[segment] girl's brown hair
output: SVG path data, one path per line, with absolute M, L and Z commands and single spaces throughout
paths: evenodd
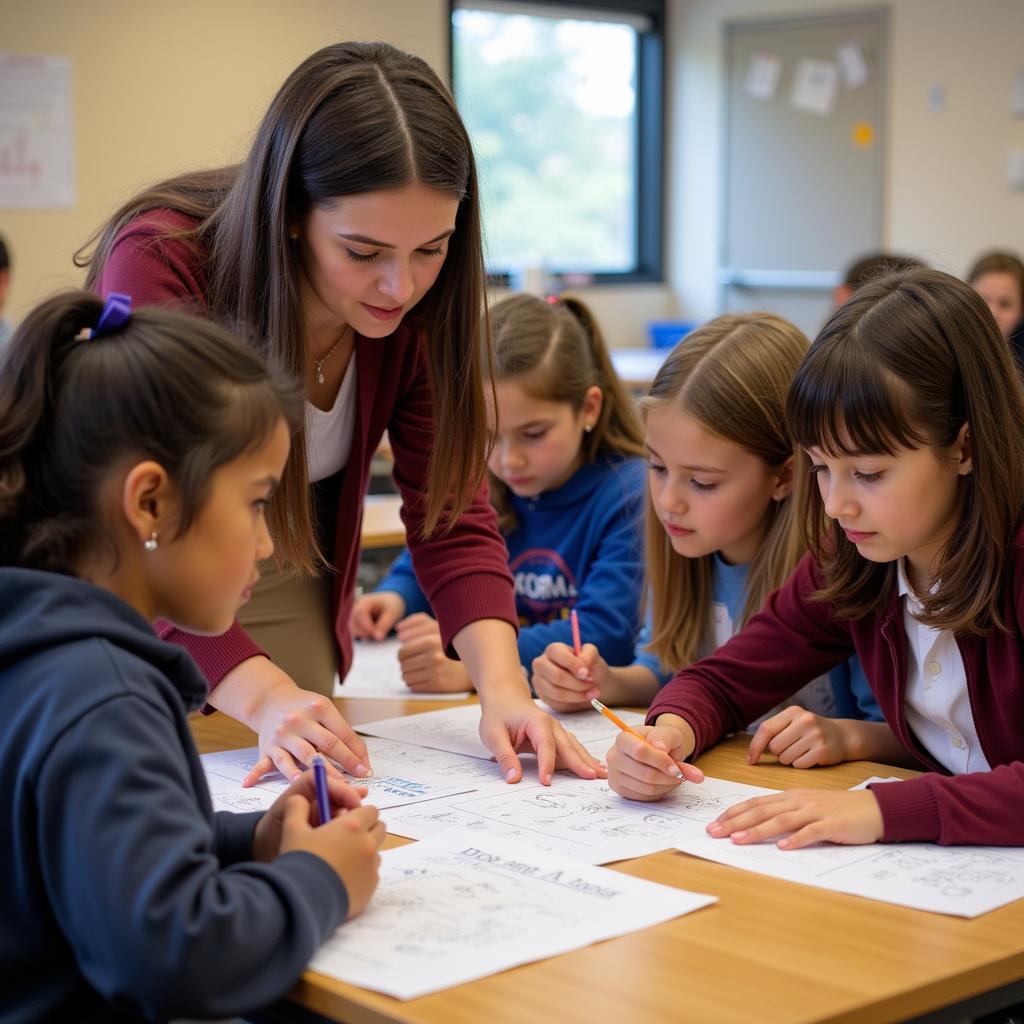
M 826 323 L 796 375 L 787 404 L 787 417 L 797 442 L 832 457 L 877 454 L 898 455 L 901 448 L 948 450 L 968 423 L 972 463 L 971 473 L 960 477 L 956 526 L 941 556 L 937 588 L 922 597 L 922 621 L 930 627 L 977 635 L 1008 627 L 999 614 L 1007 550 L 1024 511 L 1024 391 L 1009 350 L 983 300 L 968 284 L 938 271 L 920 269 L 889 276 L 864 287 Z M 874 563 L 862 557 L 835 522 L 825 522 L 818 487 L 806 485 L 802 501 L 809 529 L 808 544 L 825 569 L 827 582 L 818 596 L 833 603 L 838 616 L 855 619 L 881 614 L 891 600 L 897 572 L 896 563 Z M 810 460 L 801 454 L 802 477 L 809 478 Z
M 1000 251 L 993 251 L 978 258 L 972 266 L 966 278 L 969 283 L 973 284 L 984 275 L 992 273 L 1000 273 L 1007 274 L 1015 279 L 1020 293 L 1022 303 L 1024 303 L 1024 262 L 1012 253 Z
M 198 219 L 197 228 L 184 236 L 207 259 L 208 302 L 214 318 L 230 326 L 241 325 L 267 356 L 303 380 L 308 372 L 299 295 L 301 257 L 289 234 L 314 208 L 327 206 L 340 197 L 420 183 L 459 199 L 456 225 L 439 278 L 410 317 L 428 332 L 427 350 L 435 429 L 425 506 L 424 535 L 449 526 L 467 506 L 484 474 L 487 430 L 479 340 L 485 301 L 477 173 L 468 135 L 448 90 L 424 61 L 384 43 L 339 43 L 316 51 L 288 77 L 269 107 L 243 165 L 179 177 L 162 183 L 129 200 L 76 256 L 77 265 L 89 267 L 86 287 L 95 287 L 119 232 L 140 213 L 163 206 Z M 318 551 L 311 510 L 305 433 L 300 430 L 269 516 L 283 560 L 312 572 Z
M 33 310 L 14 333 L 0 366 L 0 563 L 68 573 L 89 545 L 109 540 L 97 515 L 98 493 L 113 469 L 129 459 L 158 461 L 178 488 L 177 537 L 185 533 L 206 502 L 212 475 L 221 466 L 264 443 L 283 417 L 293 431 L 302 419 L 302 398 L 292 380 L 268 369 L 258 354 L 216 325 L 174 311 L 152 308 L 135 311 L 122 327 L 86 341 L 81 331 L 96 326 L 104 304 L 93 293 L 74 291 L 55 296 Z
M 491 366 L 494 380 L 513 380 L 525 393 L 539 400 L 569 404 L 575 413 L 581 409 L 588 389 L 597 385 L 604 394 L 600 415 L 592 430 L 583 436 L 580 453 L 584 464 L 614 457 L 640 456 L 645 452 L 642 433 L 624 388 L 614 368 L 604 338 L 591 311 L 581 300 L 567 295 L 548 300 L 519 293 L 499 301 L 490 309 Z M 491 500 L 498 513 L 500 529 L 507 534 L 516 526 L 507 486 L 493 473 L 489 475 Z
M 720 315 L 690 334 L 673 349 L 640 404 L 641 415 L 671 404 L 683 409 L 709 431 L 750 451 L 772 468 L 780 467 L 795 454 L 784 416 L 786 394 L 798 366 L 807 351 L 809 340 L 790 322 L 769 313 Z M 712 555 L 689 559 L 675 552 L 648 493 L 646 520 L 646 599 L 651 602 L 652 634 L 649 648 L 663 665 L 678 669 L 694 661 L 709 644 L 712 634 Z M 768 504 L 764 538 L 750 566 L 740 626 L 759 610 L 768 593 L 782 584 L 805 550 L 795 502 L 789 498 Z

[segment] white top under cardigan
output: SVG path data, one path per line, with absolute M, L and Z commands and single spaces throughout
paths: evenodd
M 354 426 L 355 412 L 356 356 L 353 352 L 337 395 L 331 409 L 324 411 L 307 401 L 305 405 L 309 482 L 314 483 L 333 475 L 345 466 L 350 452 Z

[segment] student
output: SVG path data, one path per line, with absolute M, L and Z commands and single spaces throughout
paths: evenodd
M 810 678 L 857 652 L 893 733 L 848 756 L 887 762 L 908 756 L 928 773 L 907 781 L 873 785 L 863 792 L 794 790 L 736 805 L 709 827 L 710 834 L 745 843 L 792 834 L 778 843 L 788 849 L 814 842 L 934 841 L 946 844 L 1024 845 L 1024 745 L 1019 724 L 1024 720 L 1024 529 L 1024 389 L 1012 370 L 1010 353 L 982 299 L 966 283 L 934 270 L 912 270 L 868 284 L 831 318 L 800 367 L 786 404 L 790 430 L 805 452 L 799 474 L 813 473 L 816 484 L 804 494 L 812 550 L 748 626 L 715 654 L 680 672 L 659 694 L 647 715 L 646 742 L 621 736 L 608 756 L 611 786 L 626 797 L 657 800 L 678 785 L 672 760 L 693 757 Z M 785 739 L 767 723 L 750 744 L 753 760 Z
M 633 647 L 641 581 L 640 521 L 644 481 L 642 437 L 596 321 L 586 304 L 570 296 L 545 300 L 531 295 L 514 295 L 499 302 L 491 311 L 492 365 L 496 404 L 496 427 L 489 457 L 490 491 L 508 547 L 520 624 L 519 655 L 525 672 L 550 642 L 571 642 L 570 610 L 576 607 L 591 639 L 612 657 L 626 657 Z M 407 552 L 402 553 L 376 591 L 356 602 L 352 622 L 353 635 L 381 638 L 397 623 L 403 676 L 412 690 L 432 692 L 468 690 L 473 686 L 462 664 L 446 657 L 427 599 L 417 584 Z
M 186 716 L 206 699 L 206 683 L 186 652 L 155 637 L 149 622 L 159 616 L 200 634 L 223 632 L 256 579 L 256 562 L 273 552 L 263 512 L 284 465 L 302 404 L 293 386 L 267 371 L 261 359 L 218 327 L 167 310 L 130 311 L 122 295 L 102 303 L 88 292 L 54 296 L 29 315 L 13 337 L 0 390 L 0 854 L 6 877 L 0 900 L 4 1019 L 96 1021 L 227 1015 L 258 1009 L 286 993 L 323 939 L 365 906 L 376 885 L 383 825 L 359 791 L 332 777 L 329 792 L 339 816 L 317 828 L 310 772 L 304 775 L 265 813 L 214 814 Z
M 981 256 L 970 269 L 967 280 L 982 297 L 988 306 L 1002 334 L 1010 343 L 1019 367 L 1024 368 L 1024 263 L 1016 256 L 1008 252 L 994 251 Z
M 834 289 L 834 306 L 837 310 L 863 285 L 879 277 L 895 271 L 926 266 L 915 257 L 883 252 L 864 254 L 848 266 L 844 273 L 843 282 Z
M 640 404 L 646 428 L 650 465 L 646 536 L 648 613 L 632 664 L 616 664 L 599 645 L 586 645 L 578 659 L 565 644 L 553 644 L 534 664 L 534 684 L 538 694 L 557 710 L 581 710 L 594 696 L 610 704 L 647 705 L 673 673 L 664 666 L 684 666 L 725 643 L 761 606 L 767 594 L 786 580 L 806 548 L 793 494 L 794 445 L 784 421 L 784 398 L 809 341 L 793 324 L 769 313 L 722 315 L 692 333 L 672 351 Z M 862 718 L 882 718 L 855 659 L 805 687 L 776 718 L 791 723 L 793 742 L 778 752 L 783 763 L 804 767 L 839 759 L 832 749 L 863 728 Z
M 338 43 L 314 53 L 288 77 L 271 104 L 242 165 L 173 179 L 130 199 L 103 230 L 89 264 L 88 285 L 102 292 L 130 292 L 139 302 L 184 305 L 236 328 L 305 383 L 306 415 L 268 517 L 282 557 L 267 569 L 239 623 L 218 639 L 165 632 L 193 654 L 213 687 L 209 702 L 254 728 L 263 756 L 248 781 L 275 766 L 290 778 L 321 749 L 358 777 L 370 769 L 365 746 L 327 698 L 351 661 L 349 617 L 360 555 L 360 524 L 372 457 L 385 428 L 392 447 L 413 562 L 437 616 L 445 650 L 461 657 L 482 698 L 481 735 L 512 783 L 522 776 L 515 748 L 537 750 L 541 780 L 547 782 L 557 759 L 586 778 L 596 777 L 596 763 L 561 726 L 532 703 L 518 662 L 513 594 L 504 548 L 485 489 L 486 410 L 480 370 L 480 314 L 485 301 L 477 175 L 468 136 L 448 90 L 425 62 L 382 43 Z

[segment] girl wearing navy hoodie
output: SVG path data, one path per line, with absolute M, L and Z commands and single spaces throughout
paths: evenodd
M 28 316 L 12 339 L 0 370 L 0 862 L 8 865 L 0 900 L 1 1015 L 2 1019 L 95 1021 L 233 1016 L 270 1004 L 290 989 L 321 942 L 366 904 L 376 885 L 383 825 L 358 791 L 333 776 L 328 783 L 336 817 L 323 824 L 311 810 L 311 773 L 304 774 L 266 813 L 214 814 L 186 716 L 206 702 L 207 682 L 184 649 L 159 640 L 150 624 L 159 617 L 198 634 L 216 635 L 228 628 L 258 577 L 257 564 L 274 550 L 263 514 L 286 461 L 302 405 L 296 388 L 269 372 L 259 356 L 210 323 L 156 308 L 131 313 L 128 297 L 74 292 L 51 298 Z
M 627 658 L 633 649 L 642 579 L 641 525 L 644 478 L 642 435 L 593 314 L 579 299 L 515 295 L 498 302 L 491 310 L 492 368 L 497 419 L 489 459 L 491 499 L 508 546 L 520 625 L 518 648 L 524 672 L 551 642 L 571 642 L 570 611 L 577 608 L 586 637 L 616 657 Z M 357 601 L 352 618 L 353 636 L 381 639 L 396 625 L 403 676 L 412 690 L 428 692 L 470 690 L 473 686 L 462 664 L 446 657 L 427 600 L 418 587 L 407 552 L 403 552 L 375 592 Z
M 888 748 L 875 750 L 872 760 L 909 760 L 926 772 L 912 780 L 873 784 L 861 792 L 795 789 L 737 804 L 708 826 L 710 834 L 744 844 L 775 838 L 784 850 L 819 842 L 931 841 L 947 844 L 1024 845 L 1024 746 L 1020 726 L 1024 718 L 1024 392 L 1009 350 L 984 302 L 968 285 L 938 271 L 915 269 L 867 284 L 831 318 L 801 364 L 787 399 L 787 419 L 801 452 L 810 552 L 743 631 L 713 654 L 680 672 L 656 697 L 643 730 L 649 743 L 623 735 L 608 754 L 610 785 L 623 796 L 654 801 L 680 784 L 674 761 L 692 757 L 789 694 L 805 681 L 856 653 L 892 732 Z M 767 722 L 751 742 L 752 760 L 782 737 Z M 686 764 L 682 774 L 699 780 L 699 770 Z

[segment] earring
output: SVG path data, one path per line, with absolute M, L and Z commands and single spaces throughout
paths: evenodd
M 143 545 L 145 550 L 149 552 L 155 551 L 158 547 L 158 535 L 157 531 L 153 531 L 148 539 L 144 541 Z
M 593 429 L 593 424 L 587 424 L 584 429 L 587 434 L 591 433 Z

